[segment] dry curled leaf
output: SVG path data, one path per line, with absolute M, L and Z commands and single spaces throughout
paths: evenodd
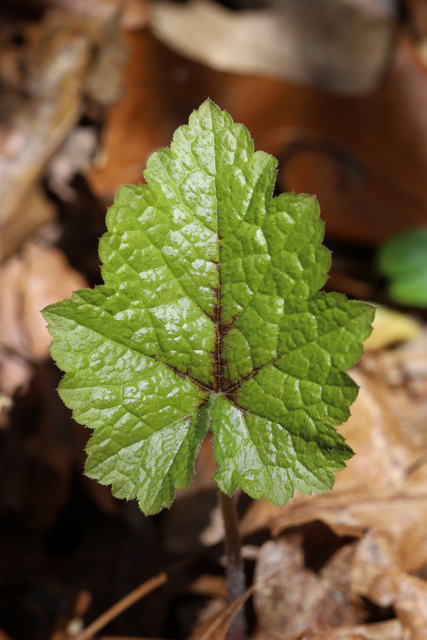
M 407 37 L 400 38 L 387 71 L 376 89 L 364 97 L 339 96 L 310 87 L 259 76 L 244 76 L 212 69 L 173 53 L 147 31 L 127 33 L 126 39 L 130 52 L 124 79 L 125 90 L 123 96 L 110 111 L 103 133 L 102 148 L 96 164 L 87 175 L 92 188 L 108 200 L 122 183 L 138 183 L 147 158 L 155 149 L 168 144 L 175 128 L 207 95 L 249 128 L 257 147 L 280 158 L 279 185 L 281 190 L 318 194 L 328 236 L 366 245 L 376 245 L 390 235 L 413 225 L 426 224 L 427 162 L 424 139 L 427 126 L 425 105 L 427 98 L 427 71 L 420 63 L 416 49 Z
M 389 541 L 387 533 L 369 532 L 358 545 L 351 575 L 352 588 L 356 592 L 367 597 L 380 606 L 385 607 L 392 605 L 404 629 L 408 630 L 414 640 L 425 640 L 427 625 L 427 585 L 426 581 L 405 572 L 399 561 L 396 545 Z
M 77 126 L 71 133 L 61 146 L 58 151 L 52 159 L 47 169 L 48 183 L 50 189 L 55 193 L 64 201 L 71 201 L 76 198 L 76 193 L 70 185 L 70 183 L 77 173 L 83 172 L 89 165 L 90 161 L 94 154 L 97 142 L 97 135 L 94 127 L 81 127 Z
M 341 93 L 357 95 L 368 92 L 376 86 L 387 64 L 395 33 L 395 10 L 391 3 L 378 3 L 344 2 L 337 0 L 283 0 L 264 10 L 233 12 L 210 0 L 194 0 L 184 5 L 157 0 L 151 3 L 151 25 L 155 34 L 169 46 L 181 54 L 217 69 L 242 74 L 265 75 L 293 81 L 303 82 Z
M 396 558 L 396 549 L 386 532 L 380 532 L 368 531 L 357 546 L 351 573 L 351 585 L 354 592 L 366 597 L 383 608 L 391 606 L 394 600 L 394 591 L 393 582 L 389 573 L 391 569 L 397 569 Z
M 427 6 L 424 0 L 405 0 L 409 16 L 409 20 L 412 26 L 415 30 L 419 36 L 425 37 L 427 34 Z
M 2 310 L 0 317 L 0 390 L 8 396 L 12 396 L 18 389 L 24 387 L 30 380 L 32 372 L 30 363 L 47 357 L 50 337 L 40 312 L 40 308 L 65 296 L 70 296 L 73 290 L 86 285 L 84 278 L 71 268 L 64 256 L 59 250 L 33 242 L 25 245 L 20 253 L 12 256 L 0 266 L 0 306 Z
M 10 211 L 10 216 L 4 211 L 0 215 L 0 262 L 15 251 L 26 240 L 56 217 L 56 209 L 52 202 L 47 199 L 40 186 L 37 185 L 33 188 L 28 190 L 26 196 L 24 204 L 15 210 Z
M 364 621 L 365 614 L 357 605 L 356 600 L 350 592 L 349 573 L 355 550 L 354 544 L 341 547 L 322 568 L 318 575 L 311 569 L 305 567 L 303 550 L 297 536 L 292 536 L 288 539 L 269 540 L 261 547 L 254 578 L 257 587 L 254 597 L 254 602 L 259 628 L 254 640 L 270 640 L 274 638 L 282 640 L 294 640 L 319 623 L 329 626 L 339 626 Z
M 410 640 L 410 638 L 405 632 L 400 621 L 396 620 L 392 620 L 384 622 L 366 625 L 346 626 L 335 629 L 328 628 L 324 629 L 317 627 L 301 638 L 301 640 Z
M 13 227 L 13 241 L 1 247 L 0 261 L 41 225 L 46 222 L 46 216 L 30 217 L 23 215 L 29 195 L 33 192 L 48 162 L 77 121 L 81 113 L 83 84 L 91 53 L 91 43 L 87 33 L 81 26 L 61 16 L 47 16 L 44 21 L 32 27 L 28 34 L 28 49 L 26 54 L 29 62 L 29 69 L 25 89 L 32 98 L 25 103 L 25 108 L 20 112 L 13 114 L 13 118 L 0 130 L 0 171 L 2 178 L 0 185 L 0 197 L 2 204 L 0 219 L 0 235 L 12 234 L 8 227 Z M 18 226 L 17 219 L 22 221 Z

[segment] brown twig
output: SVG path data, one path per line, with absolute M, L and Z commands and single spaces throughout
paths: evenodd
M 168 579 L 168 572 L 163 572 L 158 575 L 146 581 L 115 604 L 100 616 L 78 635 L 73 638 L 73 640 L 89 640 L 99 631 L 124 611 L 139 600 L 165 583 Z
M 153 577 L 143 583 L 107 610 L 80 633 L 73 637 L 72 640 L 90 640 L 93 636 L 110 622 L 135 603 L 165 583 L 171 575 L 189 566 L 198 560 L 206 553 L 206 549 L 195 554 L 180 561 L 173 565 L 168 569 Z M 219 545 L 214 545 L 208 549 L 211 551 Z

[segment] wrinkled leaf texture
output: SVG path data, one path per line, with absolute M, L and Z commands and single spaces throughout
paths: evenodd
M 86 474 L 111 487 L 116 498 L 137 498 L 143 513 L 151 514 L 171 505 L 177 488 L 186 488 L 190 483 L 199 446 L 209 429 L 214 433 L 215 477 L 220 489 L 230 496 L 238 486 L 255 499 L 264 496 L 275 505 L 284 505 L 297 489 L 305 493 L 327 491 L 333 484 L 334 474 L 353 453 L 333 427 L 347 419 L 358 388 L 344 371 L 356 363 L 362 352 L 361 342 L 369 335 L 373 308 L 365 303 L 347 300 L 343 295 L 318 293 L 326 280 L 331 256 L 322 243 L 324 231 L 315 197 L 288 193 L 272 198 L 277 168 L 276 160 L 265 152 L 255 152 L 248 130 L 208 100 L 175 132 L 170 149 L 163 149 L 150 156 L 144 176 L 148 184 L 121 187 L 107 216 L 108 231 L 99 242 L 104 285 L 75 292 L 72 297 L 44 309 L 54 341 L 50 350 L 59 367 L 66 372 L 58 391 L 77 421 L 95 430 L 87 447 Z

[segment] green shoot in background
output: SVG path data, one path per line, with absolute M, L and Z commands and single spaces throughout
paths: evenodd
M 389 280 L 388 293 L 391 299 L 401 304 L 427 308 L 427 226 L 407 230 L 396 235 L 385 241 L 377 251 L 377 264 L 379 272 Z
M 305 493 L 328 491 L 334 483 L 334 472 L 341 470 L 353 453 L 333 427 L 347 419 L 358 388 L 344 371 L 354 365 L 362 353 L 362 341 L 368 337 L 374 309 L 366 303 L 347 300 L 342 294 L 317 292 L 326 282 L 331 256 L 322 243 L 324 229 L 314 196 L 287 194 L 272 198 L 277 168 L 276 160 L 265 152 L 255 152 L 248 130 L 208 100 L 175 133 L 171 147 L 152 154 L 144 174 L 147 184 L 121 187 L 107 217 L 108 232 L 102 237 L 99 248 L 105 285 L 78 291 L 71 298 L 52 305 L 43 310 L 53 338 L 52 355 L 65 374 L 58 391 L 78 422 L 95 430 L 87 447 L 86 475 L 110 485 L 117 498 L 137 499 L 144 514 L 152 514 L 172 504 L 176 489 L 187 488 L 192 478 L 195 458 L 203 438 L 211 429 L 214 439 L 214 455 L 218 468 L 214 476 L 221 491 L 230 497 L 238 486 L 255 499 L 264 497 L 282 507 L 297 489 Z

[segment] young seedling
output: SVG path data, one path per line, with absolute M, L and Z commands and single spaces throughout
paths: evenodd
M 272 198 L 277 168 L 276 160 L 267 153 L 256 151 L 247 129 L 208 100 L 175 132 L 171 146 L 151 155 L 144 176 L 148 184 L 121 187 L 107 216 L 108 231 L 99 243 L 104 285 L 74 293 L 72 298 L 47 307 L 43 312 L 54 340 L 50 352 L 65 374 L 58 391 L 78 422 L 95 430 L 87 446 L 86 475 L 111 486 L 116 498 L 137 499 L 141 509 L 148 516 L 172 504 L 176 490 L 189 487 L 198 450 L 208 431 L 213 433 L 217 470 L 214 476 L 221 493 L 229 558 L 229 583 L 233 597 L 243 588 L 237 522 L 233 494 L 238 486 L 256 500 L 264 496 L 275 505 L 284 506 L 296 489 L 306 494 L 330 490 L 335 474 L 354 453 L 333 427 L 348 419 L 350 406 L 357 396 L 357 386 L 344 371 L 354 365 L 362 353 L 362 342 L 369 334 L 374 309 L 366 303 L 347 300 L 342 294 L 317 292 L 326 283 L 331 254 L 322 244 L 324 228 L 314 196 L 287 194 Z

